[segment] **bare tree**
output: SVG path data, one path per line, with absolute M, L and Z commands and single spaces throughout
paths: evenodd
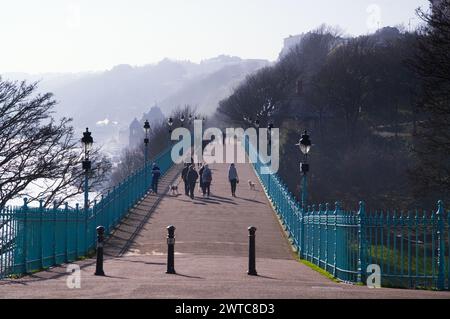
M 54 107 L 56 103 L 51 93 L 42 94 L 36 94 L 37 83 L 32 84 L 4 81 L 0 77 L 0 207 L 4 207 L 8 201 L 21 196 L 27 196 L 33 199 L 43 198 L 47 206 L 56 199 L 60 199 L 59 203 L 82 193 L 80 175 L 81 171 L 80 164 L 81 152 L 77 146 L 78 142 L 74 137 L 74 128 L 70 125 L 71 119 L 63 118 L 57 122 L 52 116 Z M 109 163 L 105 158 L 95 164 L 92 171 L 91 188 L 95 187 L 104 182 L 109 168 Z M 30 187 L 38 183 L 40 190 L 37 196 L 30 193 Z

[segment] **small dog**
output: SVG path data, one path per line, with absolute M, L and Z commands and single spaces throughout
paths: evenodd
M 179 185 L 171 185 L 169 188 L 169 193 L 170 191 L 172 196 L 176 196 L 179 195 L 178 186 Z
M 256 190 L 256 184 L 250 180 L 248 182 L 250 189 L 251 190 Z

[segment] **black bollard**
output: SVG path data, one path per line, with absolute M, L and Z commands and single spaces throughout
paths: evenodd
M 256 227 L 252 226 L 248 228 L 249 234 L 249 264 L 248 275 L 255 276 L 257 276 L 256 265 L 256 252 L 255 239 Z
M 175 248 L 174 250 L 175 242 L 175 237 L 174 233 L 176 228 L 172 225 L 167 227 L 168 232 L 167 239 L 168 248 L 167 267 L 167 274 L 176 274 L 174 264 L 174 256 Z
M 105 230 L 103 226 L 99 226 L 96 228 L 97 232 L 97 253 L 96 268 L 95 275 L 98 276 L 105 276 L 105 274 L 103 268 L 103 252 L 104 232 Z

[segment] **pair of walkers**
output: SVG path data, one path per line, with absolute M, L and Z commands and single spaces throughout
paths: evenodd
M 185 189 L 185 195 L 191 197 L 189 198 L 194 199 L 194 195 L 196 183 L 200 178 L 200 186 L 202 190 L 203 196 L 210 196 L 210 189 L 212 181 L 212 173 L 208 165 L 208 164 L 203 165 L 197 173 L 195 164 L 186 164 L 182 171 L 182 179 L 184 183 Z

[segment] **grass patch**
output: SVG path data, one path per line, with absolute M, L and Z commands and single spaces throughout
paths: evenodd
M 305 260 L 303 260 L 298 257 L 297 256 L 297 260 L 301 263 L 307 266 L 313 270 L 319 273 L 325 277 L 329 279 L 334 282 L 338 283 L 341 282 L 330 273 L 316 265 L 315 264 Z

